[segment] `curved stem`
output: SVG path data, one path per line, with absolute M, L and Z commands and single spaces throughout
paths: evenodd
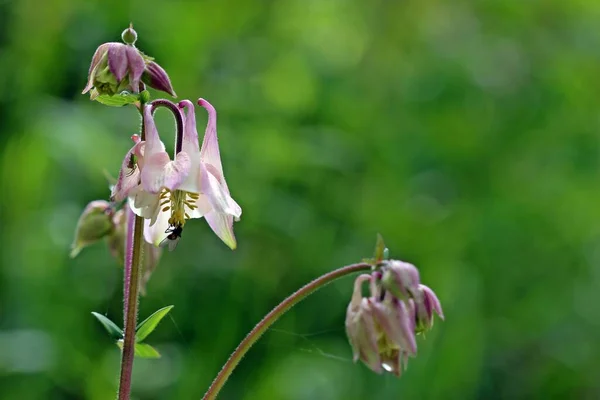
M 275 322 L 284 314 L 296 304 L 311 294 L 318 289 L 341 277 L 364 270 L 370 270 L 372 266 L 366 263 L 359 263 L 343 267 L 323 275 L 304 286 L 284 300 L 263 318 L 250 332 L 238 346 L 229 358 L 213 382 L 204 396 L 202 400 L 214 400 L 217 396 L 227 380 L 243 357 L 256 342 L 270 327 Z
M 173 114 L 176 121 L 177 130 L 175 137 L 175 155 L 182 151 L 183 135 L 183 117 L 180 110 L 176 104 L 166 99 L 158 99 L 151 102 L 151 111 L 153 114 L 157 107 L 164 107 L 170 110 Z

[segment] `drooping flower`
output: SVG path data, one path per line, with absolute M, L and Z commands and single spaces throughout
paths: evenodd
M 111 96 L 126 91 L 133 93 L 139 93 L 141 81 L 151 87 L 169 93 L 172 97 L 176 96 L 166 71 L 151 58 L 145 55 L 134 46 L 138 34 L 130 27 L 123 32 L 122 37 L 125 43 L 111 42 L 100 45 L 94 53 L 88 74 L 88 82 L 82 93 L 90 92 L 90 97 L 93 101 L 100 95 L 107 95 Z
M 200 150 L 193 105 L 190 101 L 182 101 L 179 106 L 184 118 L 183 135 L 175 158 L 172 162 L 159 137 L 149 106 L 144 109 L 143 116 L 146 135 L 145 142 L 138 141 L 127 154 L 123 162 L 118 181 L 113 190 L 113 199 L 118 200 L 129 196 L 135 213 L 147 219 L 144 234 L 147 241 L 157 245 L 166 240 L 176 241 L 181 235 L 182 229 L 188 219 L 205 217 L 212 230 L 232 249 L 237 246 L 233 232 L 233 219 L 239 219 L 242 210 L 231 197 L 223 175 L 216 132 L 216 111 L 209 103 L 202 99 L 198 102 L 209 111 L 209 119 L 203 143 Z M 136 164 L 131 163 L 133 158 L 137 160 Z
M 352 298 L 347 310 L 346 319 L 346 331 L 353 350 L 355 362 L 360 359 L 373 371 L 380 373 L 384 370 L 400 376 L 402 369 L 407 367 L 408 358 L 416 356 L 417 350 L 416 335 L 427 331 L 433 327 L 433 312 L 444 319 L 441 304 L 433 291 L 425 285 L 420 284 L 418 270 L 411 264 L 395 260 L 382 261 L 382 267 L 369 275 L 363 274 L 356 279 Z M 362 286 L 365 281 L 370 281 L 370 294 L 367 298 L 362 296 Z

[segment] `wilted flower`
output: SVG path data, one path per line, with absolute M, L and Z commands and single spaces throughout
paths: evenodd
M 132 208 L 136 214 L 147 219 L 144 234 L 147 241 L 157 245 L 176 234 L 181 235 L 181 231 L 187 219 L 205 217 L 214 232 L 232 249 L 237 246 L 233 232 L 233 219 L 239 219 L 242 210 L 231 197 L 223 175 L 216 132 L 216 111 L 207 101 L 201 99 L 198 103 L 209 111 L 209 120 L 201 150 L 199 145 L 193 104 L 187 100 L 180 103 L 179 107 L 183 110 L 187 108 L 180 151 L 179 150 L 172 161 L 160 139 L 152 116 L 150 106 L 145 107 L 143 114 L 146 137 L 144 142 L 137 141 L 124 159 L 117 183 L 113 191 L 113 198 L 118 201 L 128 196 L 133 199 Z
M 114 230 L 113 217 L 113 212 L 109 203 L 103 200 L 96 200 L 89 203 L 85 208 L 78 221 L 76 229 L 75 236 L 70 255 L 73 259 L 81 250 L 88 245 L 92 244 L 111 234 Z
M 111 96 L 126 91 L 137 94 L 140 90 L 140 81 L 144 82 L 155 89 L 164 91 L 175 97 L 170 80 L 164 69 L 154 62 L 152 58 L 144 55 L 134 45 L 137 35 L 131 27 L 123 31 L 123 39 L 128 43 L 109 42 L 99 46 L 93 56 L 88 75 L 88 82 L 82 93 L 90 92 L 90 97 L 93 101 L 98 95 L 107 95 Z
M 380 373 L 384 370 L 400 376 L 402 369 L 407 367 L 408 358 L 416 356 L 417 348 L 415 335 L 429 330 L 433 324 L 433 311 L 443 318 L 440 302 L 430 288 L 420 284 L 418 270 L 411 264 L 391 260 L 384 261 L 381 270 L 375 270 L 371 275 L 361 274 L 355 281 L 353 295 L 346 314 L 346 330 L 353 352 L 355 361 L 360 359 L 373 371 Z M 370 281 L 370 297 L 362 297 L 362 286 L 365 281 Z

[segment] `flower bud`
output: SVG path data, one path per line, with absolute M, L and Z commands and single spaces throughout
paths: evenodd
M 130 25 L 127 29 L 123 31 L 121 37 L 123 42 L 130 45 L 134 45 L 137 40 L 137 33 L 133 28 L 132 24 L 130 24 Z
M 412 264 L 396 260 L 391 260 L 385 263 L 385 266 L 383 270 L 382 283 L 384 289 L 391 292 L 397 299 L 405 300 L 420 295 L 419 288 L 420 281 L 418 269 Z
M 421 293 L 421 303 L 416 304 L 416 329 L 417 333 L 423 333 L 429 330 L 433 327 L 433 323 L 434 311 L 443 321 L 444 317 L 441 304 L 435 293 L 428 287 L 422 284 L 418 287 Z
M 84 94 L 90 91 L 90 97 L 93 101 L 98 95 L 107 95 L 111 96 L 126 91 L 138 93 L 140 80 L 145 68 L 145 60 L 142 54 L 133 46 L 115 42 L 110 42 L 99 46 L 92 59 L 89 71 L 87 84 L 82 93 Z
M 79 219 L 76 228 L 75 237 L 70 255 L 72 259 L 85 247 L 111 234 L 114 230 L 112 210 L 109 203 L 103 200 L 97 200 L 89 203 L 84 210 Z
M 142 76 L 142 81 L 149 86 L 157 90 L 163 91 L 167 93 L 173 97 L 176 97 L 176 94 L 173 88 L 168 75 L 164 69 L 160 65 L 153 61 L 151 61 L 146 64 L 146 67 Z
M 416 355 L 417 348 L 414 333 L 414 325 L 415 315 L 412 300 L 405 303 L 395 298 L 389 293 L 385 294 L 382 299 L 375 295 L 378 290 L 374 282 L 374 278 L 368 275 L 361 275 L 355 281 L 352 299 L 347 309 L 346 322 L 346 329 L 349 340 L 353 349 L 354 361 L 361 360 L 374 372 L 380 373 L 384 370 L 399 376 L 402 370 L 402 364 L 406 365 L 407 357 Z M 368 280 L 371 282 L 371 298 L 362 298 L 362 283 Z

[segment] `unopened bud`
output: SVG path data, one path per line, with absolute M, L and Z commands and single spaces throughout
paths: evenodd
M 412 300 L 406 303 L 395 298 L 388 292 L 382 300 L 376 294 L 373 276 L 361 275 L 355 281 L 352 299 L 348 307 L 346 317 L 346 331 L 353 350 L 355 362 L 359 359 L 375 372 L 380 373 L 385 370 L 399 376 L 402 370 L 401 366 L 406 364 L 407 356 L 415 356 L 417 349 L 414 328 L 414 312 Z M 367 280 L 371 282 L 371 295 L 368 299 L 362 297 L 362 284 Z
M 113 232 L 114 228 L 112 217 L 112 210 L 109 203 L 103 200 L 97 200 L 89 203 L 84 210 L 79 219 L 76 228 L 75 237 L 70 255 L 73 258 L 85 247 L 109 235 Z
M 145 68 L 145 60 L 143 55 L 133 46 L 115 42 L 111 42 L 99 46 L 94 55 L 90 67 L 88 77 L 88 82 L 82 93 L 90 92 L 90 97 L 93 99 L 100 95 L 107 95 L 111 96 L 126 91 L 134 93 L 138 93 L 141 76 Z
M 141 79 L 145 83 L 149 86 L 157 90 L 163 91 L 169 94 L 173 97 L 176 97 L 176 94 L 173 88 L 168 75 L 164 69 L 160 65 L 153 61 L 151 61 L 146 64 L 146 67 Z
M 134 45 L 137 40 L 137 33 L 133 28 L 132 23 L 128 28 L 123 31 L 121 36 L 124 43 L 131 45 Z
M 416 329 L 417 333 L 423 333 L 431 329 L 433 326 L 434 311 L 443 321 L 444 317 L 440 302 L 433 290 L 426 286 L 421 284 L 419 288 L 421 295 L 421 302 L 416 304 Z
M 420 282 L 419 273 L 416 267 L 412 264 L 396 260 L 391 260 L 386 263 L 383 269 L 382 284 L 384 289 L 391 292 L 397 299 L 405 300 L 420 295 L 418 290 Z

